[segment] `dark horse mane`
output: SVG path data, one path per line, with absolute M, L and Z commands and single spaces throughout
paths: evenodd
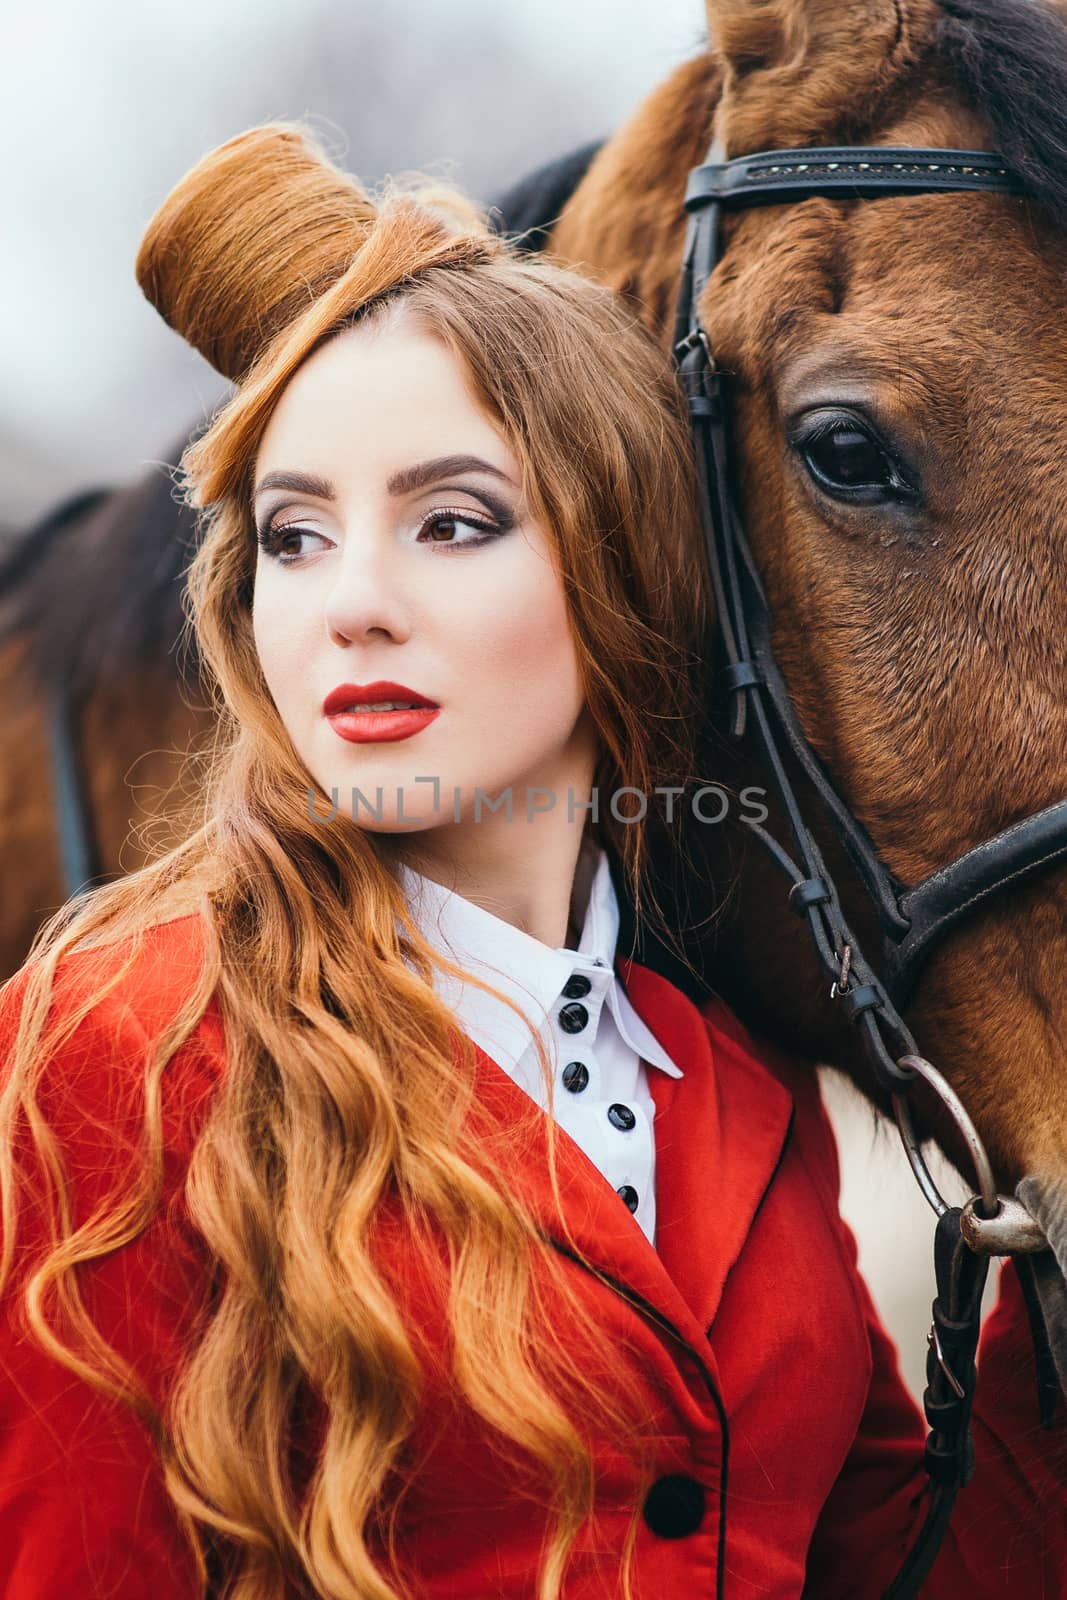
M 937 51 L 954 75 L 964 98 L 982 114 L 990 128 L 994 147 L 1025 182 L 1031 194 L 1056 226 L 1067 229 L 1067 19 L 1040 0 L 939 0 L 943 15 L 937 31 Z
M 172 466 L 159 465 L 127 488 L 89 491 L 68 499 L 12 542 L 0 562 L 0 644 L 19 636 L 26 640 L 25 668 L 44 687 L 60 682 L 75 699 L 141 665 L 159 665 L 164 656 L 175 652 L 183 621 L 184 572 L 195 547 L 197 532 L 195 514 L 176 499 Z M 196 672 L 195 651 L 191 649 L 186 660 L 174 659 L 174 676 L 194 680 Z
M 173 653 L 181 631 L 183 575 L 197 540 L 196 516 L 176 498 L 172 474 L 184 440 L 168 466 L 157 467 L 129 488 L 78 495 L 13 541 L 0 563 L 0 643 L 19 634 L 28 638 L 27 668 L 44 684 L 62 680 L 73 695 L 86 694 L 107 677 Z M 942 0 L 935 50 L 965 97 L 987 120 L 995 147 L 1024 180 L 1053 223 L 1067 230 L 1067 21 L 1040 0 Z M 494 224 L 528 248 L 541 248 L 556 217 L 580 182 L 598 146 L 594 143 L 543 167 L 502 196 L 493 209 Z M 174 662 L 175 676 L 195 675 L 195 655 Z

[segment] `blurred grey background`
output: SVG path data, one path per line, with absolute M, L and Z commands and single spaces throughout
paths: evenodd
M 608 132 L 675 63 L 698 49 L 705 30 L 700 0 L 537 0 L 504 7 L 481 0 L 223 0 L 114 1 L 102 7 L 75 0 L 7 8 L 1 31 L 0 80 L 7 132 L 0 149 L 0 182 L 7 225 L 0 263 L 0 352 L 5 380 L 0 398 L 0 527 L 15 527 L 71 489 L 128 476 L 144 461 L 162 454 L 222 393 L 218 376 L 167 329 L 141 296 L 132 274 L 137 244 L 147 221 L 176 180 L 209 149 L 255 122 L 310 115 L 338 162 L 367 181 L 414 168 L 447 175 L 483 201 L 539 163 Z
M 542 162 L 611 131 L 672 66 L 699 48 L 704 35 L 702 0 L 524 0 L 506 7 L 486 0 L 306 0 L 299 6 L 268 0 L 113 1 L 104 8 L 76 0 L 45 0 L 5 12 L 0 68 L 6 132 L 0 151 L 6 239 L 0 266 L 0 530 L 17 530 L 72 490 L 131 479 L 173 447 L 224 392 L 220 378 L 164 325 L 139 294 L 132 269 L 145 222 L 177 179 L 211 147 L 256 122 L 310 115 L 340 163 L 367 181 L 414 169 L 446 175 L 484 201 Z M 827 1093 L 843 1149 L 843 1209 L 859 1233 L 862 1263 L 914 1389 L 921 1388 L 932 1285 L 932 1222 L 894 1138 L 851 1089 L 830 1078 Z

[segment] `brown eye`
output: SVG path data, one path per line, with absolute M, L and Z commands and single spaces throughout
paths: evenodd
M 820 489 L 840 500 L 870 504 L 917 500 L 917 494 L 888 450 L 856 417 L 844 413 L 811 419 L 794 433 L 791 442 L 812 479 Z
M 313 530 L 291 523 L 283 523 L 261 528 L 257 533 L 258 542 L 266 555 L 282 566 L 298 563 L 308 551 L 300 542 L 307 539 L 319 540 L 321 545 L 324 537 Z
M 507 529 L 496 522 L 484 520 L 474 514 L 463 512 L 440 511 L 431 513 L 420 525 L 419 536 L 421 541 L 454 546 L 458 548 L 470 548 L 499 537 Z
M 428 526 L 428 536 L 432 542 L 447 542 L 455 538 L 458 523 L 455 517 L 437 517 Z
M 835 429 L 810 443 L 805 452 L 806 459 L 821 476 L 829 482 L 844 487 L 858 487 L 863 485 L 888 487 L 892 481 L 889 466 L 881 452 L 871 439 L 858 429 L 847 426 Z

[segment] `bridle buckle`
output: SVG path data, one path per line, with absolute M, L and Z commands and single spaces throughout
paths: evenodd
M 715 364 L 708 336 L 702 327 L 691 328 L 674 346 L 674 356 L 680 362 L 687 355 L 697 348 L 702 348 L 710 369 L 715 370 Z
M 966 1391 L 949 1366 L 942 1349 L 936 1323 L 933 1323 L 927 1336 L 927 1345 L 934 1351 L 937 1363 L 954 1393 L 962 1401 L 965 1397 Z

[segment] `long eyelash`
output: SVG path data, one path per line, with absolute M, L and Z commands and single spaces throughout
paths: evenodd
M 294 528 L 296 524 L 281 524 L 273 526 L 264 525 L 257 528 L 257 541 L 262 548 L 269 548 L 283 536 Z
M 876 430 L 842 414 L 832 414 L 818 421 L 806 432 L 798 431 L 789 440 L 794 447 L 802 450 L 822 441 L 844 425 L 864 433 L 873 446 L 880 451 L 891 473 L 894 485 L 904 496 L 916 496 L 919 492 L 904 464 Z
M 280 544 L 288 534 L 299 531 L 313 531 L 303 529 L 299 521 L 272 525 L 265 525 L 257 528 L 257 542 L 265 552 L 276 557 L 280 564 L 289 564 L 299 559 L 297 555 L 283 555 L 279 553 Z
M 482 529 L 482 536 L 460 542 L 452 541 L 427 541 L 443 548 L 475 548 L 507 532 L 514 524 L 513 519 L 503 516 L 496 519 L 484 519 L 466 508 L 452 507 L 439 507 L 428 513 L 419 525 L 419 536 L 436 521 L 451 520 Z

